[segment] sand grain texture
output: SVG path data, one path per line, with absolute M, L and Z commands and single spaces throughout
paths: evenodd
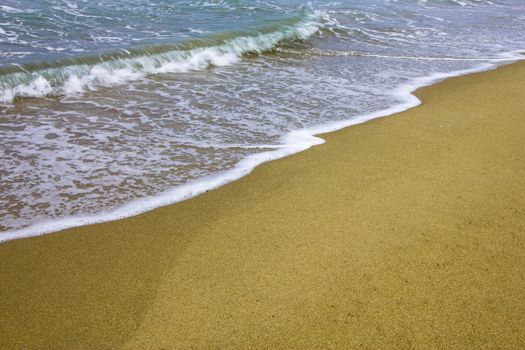
M 390 118 L 379 119 L 323 136 L 327 143 L 294 156 L 264 164 L 247 177 L 199 197 L 132 218 L 0 245 L 0 349 L 331 349 L 524 349 L 525 343 L 525 64 L 518 63 L 492 71 L 456 78 L 416 92 L 423 105 Z

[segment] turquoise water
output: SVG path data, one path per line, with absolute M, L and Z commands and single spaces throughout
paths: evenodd
M 127 1 L 3 0 L 0 5 L 0 232 L 0 238 L 29 232 L 38 233 L 42 222 L 50 222 L 48 230 L 131 214 L 191 196 L 245 174 L 257 163 L 303 149 L 317 142 L 310 135 L 328 125 L 342 125 L 363 116 L 407 103 L 409 88 L 417 85 L 420 77 L 493 67 L 516 60 L 516 51 L 524 49 L 525 2 L 518 0 L 433 0 L 273 1 Z

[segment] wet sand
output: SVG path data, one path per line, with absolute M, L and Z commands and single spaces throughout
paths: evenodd
M 518 63 L 492 71 L 456 78 L 416 91 L 423 104 L 409 111 L 325 135 L 326 143 L 294 156 L 264 164 L 243 179 L 190 200 L 127 219 L 72 229 L 45 236 L 8 242 L 0 245 L 0 349 L 379 349 L 495 349 L 525 348 L 525 63 Z

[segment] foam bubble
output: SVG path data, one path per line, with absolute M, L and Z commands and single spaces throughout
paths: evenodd
M 236 180 L 248 174 L 257 166 L 263 163 L 303 151 L 311 147 L 325 142 L 319 135 L 366 122 L 370 120 L 391 115 L 405 111 L 422 103 L 412 92 L 417 89 L 443 80 L 447 78 L 496 68 L 496 64 L 484 63 L 472 68 L 446 72 L 433 73 L 427 76 L 413 79 L 409 82 L 398 87 L 391 92 L 399 102 L 389 107 L 375 112 L 354 116 L 349 119 L 319 125 L 292 131 L 287 134 L 282 138 L 283 144 L 273 150 L 253 154 L 238 162 L 233 169 L 183 184 L 154 196 L 145 197 L 131 202 L 113 210 L 93 215 L 78 216 L 44 222 L 21 229 L 4 232 L 0 233 L 0 242 L 41 235 L 74 227 L 116 220 L 132 216 L 188 199 Z M 517 52 L 513 51 L 502 54 L 502 58 L 517 61 L 525 58 Z
M 247 53 L 260 53 L 271 49 L 284 40 L 295 39 L 306 39 L 315 33 L 321 25 L 316 13 L 311 13 L 303 20 L 291 25 L 283 25 L 271 32 L 233 38 L 221 44 L 210 47 L 201 47 L 188 50 L 175 50 L 165 53 L 141 56 L 134 58 L 124 58 L 108 61 L 91 66 L 87 65 L 68 66 L 27 73 L 18 72 L 7 76 L 0 77 L 0 103 L 8 104 L 13 102 L 15 97 L 42 97 L 50 94 L 66 96 L 73 94 L 79 94 L 85 91 L 93 91 L 100 87 L 110 87 L 141 79 L 150 74 L 177 73 L 206 69 L 211 66 L 224 66 L 236 63 Z M 44 77 L 51 76 L 58 83 L 52 84 Z
M 0 5 L 0 10 L 1 10 L 8 13 L 21 13 L 25 11 L 16 8 L 5 5 Z

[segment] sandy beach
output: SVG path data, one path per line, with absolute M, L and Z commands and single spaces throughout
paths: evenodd
M 322 136 L 328 142 L 296 155 L 261 165 L 243 179 L 192 199 L 127 219 L 72 229 L 49 235 L 0 244 L 0 349 L 506 349 L 525 348 L 525 64 L 519 62 L 496 70 L 454 78 L 416 92 L 423 105 L 394 116 L 375 120 Z

